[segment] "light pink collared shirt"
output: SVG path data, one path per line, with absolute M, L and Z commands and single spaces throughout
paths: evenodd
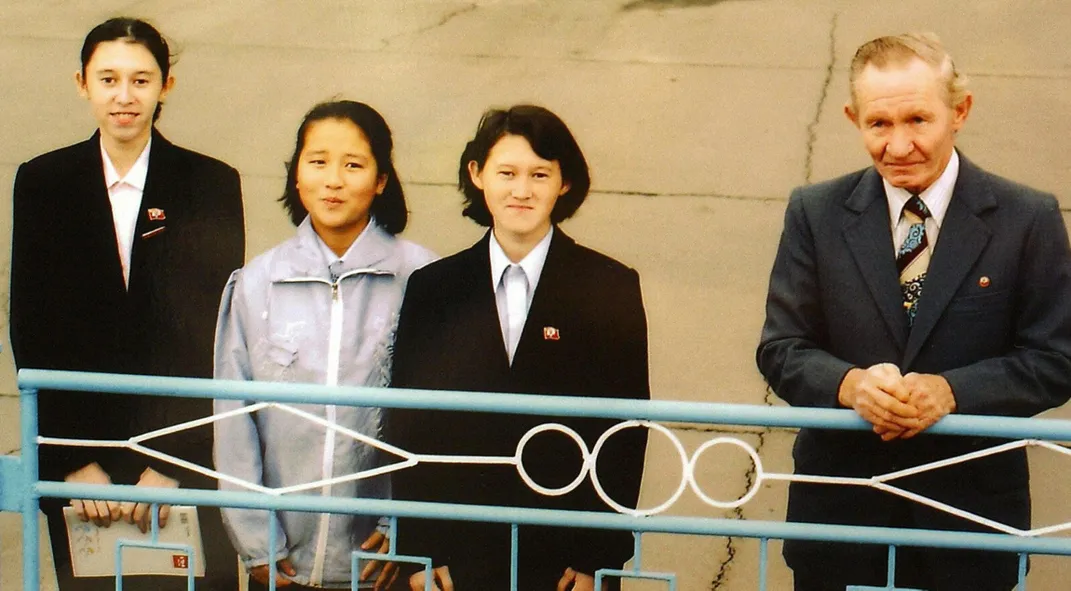
M 552 226 L 545 236 L 519 263 L 513 263 L 506 254 L 492 232 L 489 240 L 491 278 L 495 293 L 500 326 L 510 362 L 512 362 L 529 309 L 545 263 L 554 230 Z
M 102 141 L 100 146 L 104 171 L 104 177 L 110 200 L 114 226 L 125 283 L 129 288 L 130 264 L 133 240 L 147 176 L 151 140 L 151 136 L 145 147 L 125 176 L 120 178 L 112 162 L 105 149 Z

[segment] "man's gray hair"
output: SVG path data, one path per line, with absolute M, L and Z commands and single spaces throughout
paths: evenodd
M 892 64 L 901 65 L 917 58 L 934 68 L 946 85 L 946 98 L 949 106 L 954 107 L 962 102 L 967 93 L 967 78 L 958 72 L 951 57 L 935 33 L 908 33 L 892 36 L 883 36 L 863 44 L 856 52 L 851 62 L 849 79 L 852 109 L 857 110 L 856 84 L 859 77 L 868 65 L 883 69 Z

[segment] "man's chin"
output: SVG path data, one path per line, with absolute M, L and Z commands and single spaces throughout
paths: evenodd
M 920 189 L 922 182 L 914 175 L 908 175 L 898 174 L 888 171 L 883 171 L 882 176 L 888 183 L 894 187 L 902 189 L 912 193 L 919 193 L 924 189 Z

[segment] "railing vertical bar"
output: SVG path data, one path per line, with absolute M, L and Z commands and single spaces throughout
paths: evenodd
M 155 544 L 159 543 L 159 514 L 158 516 L 159 506 L 156 502 L 150 505 L 151 529 L 151 542 Z
M 896 554 L 896 547 L 891 544 L 888 547 L 887 581 L 887 585 L 890 589 L 895 587 Z
M 196 570 L 196 557 L 195 552 L 191 550 L 188 555 L 187 574 L 187 591 L 195 591 L 195 578 L 194 574 Z M 203 552 L 203 545 L 202 550 Z M 207 575 L 207 568 L 206 573 Z
M 269 591 L 276 591 L 277 563 L 276 551 L 277 541 L 277 529 L 275 526 L 277 518 L 277 512 L 274 510 L 269 511 L 268 526 L 269 531 L 268 550 L 268 575 L 269 579 L 268 588 Z
M 115 584 L 116 591 L 123 591 L 123 576 L 122 557 L 124 546 L 124 540 L 121 539 L 117 541 L 116 548 L 116 586 Z M 73 570 L 73 563 L 72 568 Z
M 511 591 L 517 591 L 518 587 L 518 572 L 519 532 L 519 526 L 515 523 L 511 523 L 511 559 L 510 582 L 510 587 Z
M 634 542 L 633 571 L 639 573 L 642 568 L 642 554 L 641 531 L 633 531 Z
M 1028 554 L 1024 552 L 1019 554 L 1018 577 L 1018 586 L 1017 591 L 1026 591 L 1026 578 L 1028 562 Z
M 397 553 L 398 522 L 397 517 L 389 517 L 388 544 L 388 552 L 392 555 Z
M 759 591 L 766 591 L 767 585 L 767 571 L 768 549 L 768 538 L 760 538 L 759 543 Z
M 23 555 L 23 586 L 25 591 L 35 591 L 39 588 L 40 576 L 39 555 L 40 557 L 39 540 L 40 536 L 38 517 L 39 498 L 37 494 L 38 468 L 38 449 L 37 445 L 38 427 L 37 417 L 38 413 L 38 398 L 36 389 L 20 389 L 20 402 L 22 433 L 21 449 L 22 485 Z

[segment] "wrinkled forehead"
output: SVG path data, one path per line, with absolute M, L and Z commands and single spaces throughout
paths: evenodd
M 857 109 L 862 108 L 865 102 L 876 97 L 916 95 L 928 98 L 935 97 L 950 106 L 950 93 L 947 82 L 943 78 L 940 69 L 913 55 L 911 58 L 902 60 L 886 60 L 881 64 L 874 62 L 867 64 L 857 75 L 853 81 L 850 89 L 852 105 Z

